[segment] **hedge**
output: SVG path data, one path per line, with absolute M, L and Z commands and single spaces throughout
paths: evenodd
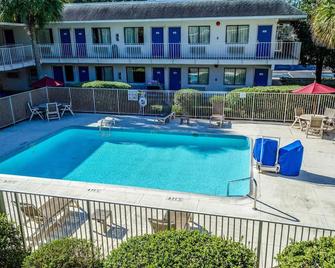
M 18 229 L 12 222 L 8 221 L 6 215 L 0 213 L 0 267 L 8 268 L 12 268 L 21 267 L 22 262 L 27 253 L 24 248 L 20 233 Z
M 178 115 L 187 114 L 185 115 L 190 115 L 194 114 L 195 107 L 200 104 L 201 96 L 201 92 L 197 90 L 189 88 L 187 89 L 181 89 L 177 91 L 174 95 L 174 104 L 172 108 L 172 112 L 173 111 Z
M 291 244 L 287 247 L 280 253 L 276 257 L 280 268 L 309 268 L 322 267 L 326 268 L 335 267 L 335 237 L 322 237 L 318 240 L 297 242 Z
M 165 231 L 150 235 L 146 235 L 132 238 L 123 243 L 108 256 L 104 264 L 104 268 L 121 267 L 191 267 L 195 268 L 199 267 L 223 267 L 227 268 L 234 267 L 255 267 L 255 256 L 253 252 L 240 243 L 227 240 L 196 231 L 184 231 Z
M 86 88 L 103 88 L 120 89 L 130 89 L 131 87 L 132 86 L 128 84 L 123 82 L 115 81 L 101 81 L 97 80 L 95 81 L 87 82 L 82 84 L 81 87 Z
M 22 268 L 41 268 L 39 267 L 57 268 L 61 267 L 65 268 L 69 267 L 93 268 L 102 267 L 102 262 L 99 254 L 97 250 L 93 248 L 92 244 L 88 241 L 74 238 L 62 238 L 64 239 L 55 240 L 49 243 L 42 246 L 35 251 L 30 255 L 25 258 L 23 263 Z
M 272 93 L 289 93 L 296 89 L 300 88 L 302 86 L 296 85 L 286 85 L 284 86 L 266 86 L 252 87 L 238 88 L 231 91 L 232 92 L 253 92 Z

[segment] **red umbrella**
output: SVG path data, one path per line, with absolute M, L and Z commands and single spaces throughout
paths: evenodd
M 335 93 L 335 88 L 330 87 L 325 85 L 314 82 L 314 83 L 311 84 L 298 89 L 293 91 L 292 93 L 303 94 L 328 94 Z
M 33 83 L 32 86 L 33 89 L 44 87 L 60 87 L 64 86 L 64 83 L 59 81 L 55 80 L 54 79 L 47 76 L 45 76 L 45 77 Z

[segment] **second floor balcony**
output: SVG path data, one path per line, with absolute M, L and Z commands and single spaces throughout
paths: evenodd
M 218 45 L 206 44 L 186 44 L 180 43 L 168 44 L 164 43 L 140 44 L 125 44 L 121 45 L 113 44 L 63 44 L 39 44 L 39 51 L 42 61 L 46 63 L 62 62 L 81 63 L 137 63 L 139 59 L 143 63 L 192 63 L 217 64 L 232 63 L 236 64 L 240 63 L 279 64 L 281 63 L 294 64 L 298 62 L 300 56 L 301 42 L 271 42 L 272 43 L 236 44 L 224 44 Z
M 34 60 L 32 46 L 30 45 L 12 45 L 6 46 L 8 45 L 4 46 L 0 46 L 0 71 L 8 71 L 35 65 L 35 61 Z

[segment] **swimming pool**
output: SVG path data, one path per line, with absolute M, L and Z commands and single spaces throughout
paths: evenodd
M 243 136 L 222 135 L 186 134 L 164 132 L 130 131 L 113 129 L 109 135 L 102 135 L 96 128 L 70 128 L 55 134 L 3 160 L 0 164 L 0 173 L 7 174 L 66 180 L 130 186 L 221 196 L 233 195 L 244 196 L 250 192 L 250 142 L 248 138 Z

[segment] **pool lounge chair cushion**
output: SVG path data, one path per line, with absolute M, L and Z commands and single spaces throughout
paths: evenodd
M 298 176 L 300 172 L 301 166 L 302 164 L 304 147 L 303 146 L 299 140 L 296 141 L 281 148 L 280 147 L 279 154 L 279 161 L 278 161 L 280 165 L 280 174 L 287 176 Z
M 256 139 L 253 152 L 253 156 L 255 160 L 259 163 L 263 165 L 270 166 L 275 166 L 277 158 L 278 142 L 277 140 L 268 139 L 264 138 L 260 138 Z

